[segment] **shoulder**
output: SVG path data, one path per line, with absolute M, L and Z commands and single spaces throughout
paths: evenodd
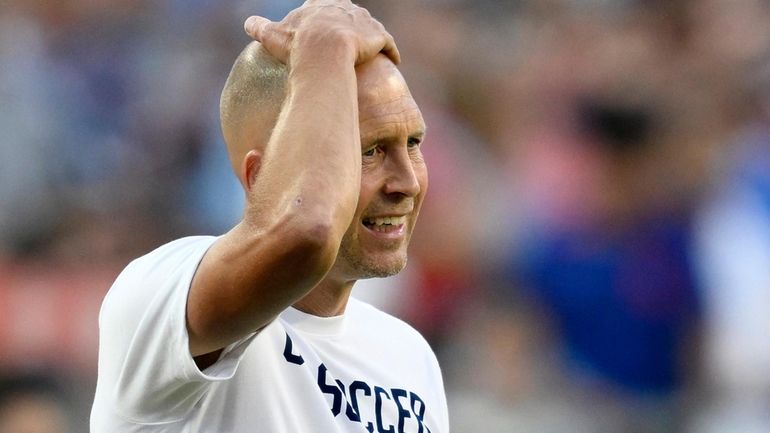
M 134 260 L 128 265 L 124 271 L 129 270 L 136 270 L 145 267 L 165 263 L 171 261 L 180 261 L 199 251 L 201 257 L 209 247 L 216 241 L 217 237 L 211 236 L 191 236 L 178 239 L 165 244 L 146 254 Z
M 106 295 L 102 306 L 103 310 L 111 304 L 120 310 L 128 302 L 132 303 L 146 301 L 157 293 L 159 288 L 165 286 L 184 285 L 186 280 L 191 280 L 200 261 L 205 253 L 217 238 L 212 236 L 195 236 L 178 239 L 161 246 L 129 263 L 118 276 Z
M 197 264 L 211 245 L 215 242 L 217 238 L 212 236 L 193 236 L 178 239 L 165 244 L 146 254 L 134 260 L 128 264 L 117 278 L 116 283 L 123 282 L 128 279 L 156 273 L 161 274 L 165 274 L 176 268 L 184 266 L 186 262 L 194 262 L 191 264 L 197 268 Z

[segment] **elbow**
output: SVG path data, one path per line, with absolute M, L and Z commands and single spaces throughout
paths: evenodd
M 293 254 L 292 255 L 301 259 L 308 268 L 325 275 L 334 263 L 338 252 L 344 231 L 339 226 L 331 215 L 325 215 L 319 212 L 305 212 L 295 216 L 288 225 L 288 233 Z
M 285 275 L 287 281 L 303 282 L 319 280 L 325 276 L 336 260 L 342 238 L 350 223 L 354 210 L 354 205 L 350 210 L 337 204 L 332 205 L 326 200 L 299 199 L 295 197 L 291 203 L 280 212 L 273 215 L 255 213 L 248 215 L 244 229 L 241 233 L 250 239 L 247 243 L 255 251 L 269 252 L 266 262 L 262 261 L 257 266 L 268 266 L 272 269 L 291 269 L 291 275 Z
M 328 256 L 335 257 L 339 246 L 340 239 L 335 235 L 335 231 L 333 226 L 324 221 L 309 221 L 295 228 L 295 246 L 298 250 L 303 252 L 311 258 L 322 260 Z

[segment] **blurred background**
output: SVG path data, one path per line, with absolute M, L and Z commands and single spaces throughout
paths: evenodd
M 413 323 L 433 345 L 443 365 L 454 433 L 633 433 L 637 432 L 770 433 L 770 0 L 403 0 L 361 2 L 395 35 L 404 60 L 402 69 L 430 127 L 423 149 L 430 168 L 431 187 L 415 234 L 408 269 L 393 279 L 361 282 L 356 294 Z M 0 433 L 85 433 L 96 378 L 97 316 L 101 300 L 118 272 L 132 259 L 178 236 L 223 233 L 239 219 L 243 198 L 225 154 L 218 123 L 218 97 L 232 63 L 249 39 L 242 32 L 243 18 L 254 13 L 278 20 L 301 2 L 294 0 L 0 0 Z

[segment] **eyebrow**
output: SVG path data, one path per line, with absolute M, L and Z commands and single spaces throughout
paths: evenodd
M 364 136 L 362 141 L 372 143 L 381 142 L 394 141 L 394 137 L 387 129 L 383 128 L 375 132 L 377 133 Z M 423 124 L 410 132 L 407 136 L 409 138 L 418 138 L 423 139 L 426 134 L 427 127 Z
M 410 139 L 411 138 L 422 138 L 426 135 L 427 131 L 427 127 L 426 125 L 422 125 L 422 126 L 418 128 L 413 132 L 409 134 Z

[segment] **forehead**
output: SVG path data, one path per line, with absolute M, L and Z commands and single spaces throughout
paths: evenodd
M 421 112 L 413 98 L 403 77 L 393 64 L 382 56 L 358 72 L 358 96 L 360 129 L 362 137 L 401 136 L 406 136 L 424 132 L 425 127 Z

